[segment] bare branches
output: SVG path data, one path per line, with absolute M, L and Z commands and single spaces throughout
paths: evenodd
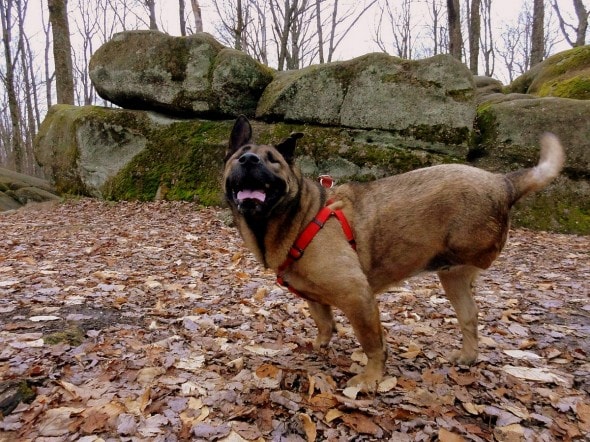
M 576 47 L 585 45 L 586 39 L 586 35 L 588 28 L 588 20 L 590 15 L 590 11 L 586 9 L 583 0 L 572 0 L 577 18 L 578 22 L 576 26 L 566 21 L 556 0 L 552 0 L 551 4 L 557 15 L 559 24 L 562 34 L 566 40 L 572 47 Z M 570 35 L 570 32 L 574 32 L 575 38 Z

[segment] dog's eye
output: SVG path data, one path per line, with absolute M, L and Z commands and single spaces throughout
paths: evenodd
M 269 152 L 267 155 L 267 158 L 269 162 L 274 163 L 279 163 L 279 161 L 276 156 Z

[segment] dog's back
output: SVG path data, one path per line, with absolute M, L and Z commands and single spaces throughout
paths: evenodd
M 335 198 L 340 201 L 346 214 L 350 218 L 357 240 L 357 246 L 362 265 L 375 291 L 381 291 L 398 281 L 425 270 L 435 270 L 465 264 L 484 269 L 490 266 L 500 252 L 507 238 L 510 210 L 514 203 L 527 194 L 542 189 L 558 175 L 563 165 L 564 157 L 563 149 L 555 136 L 547 134 L 542 137 L 541 159 L 536 167 L 505 174 L 496 174 L 465 165 L 444 165 L 425 168 L 364 184 L 347 184 L 334 189 Z

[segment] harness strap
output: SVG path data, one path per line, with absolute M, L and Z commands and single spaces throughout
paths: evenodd
M 302 257 L 306 248 L 311 242 L 319 231 L 323 228 L 328 219 L 333 216 L 337 218 L 341 225 L 344 234 L 351 247 L 356 251 L 356 244 L 352 229 L 345 216 L 341 210 L 333 210 L 327 206 L 333 202 L 330 199 L 325 207 L 322 208 L 314 218 L 299 235 L 290 249 L 284 262 L 279 267 L 277 271 L 277 283 L 282 286 L 286 287 L 290 291 L 296 295 L 304 297 L 303 295 L 288 284 L 284 279 L 284 273 L 291 265 Z

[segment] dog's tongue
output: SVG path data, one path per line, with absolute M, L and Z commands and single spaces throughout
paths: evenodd
M 241 201 L 248 199 L 254 199 L 264 203 L 266 196 L 264 192 L 260 190 L 242 190 L 238 192 L 237 197 L 238 200 Z

